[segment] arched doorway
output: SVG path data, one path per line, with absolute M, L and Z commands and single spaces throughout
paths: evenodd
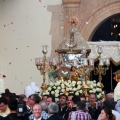
M 107 18 L 102 22 L 101 23 L 98 27 L 96 31 L 94 33 L 91 39 L 91 41 L 101 41 L 99 40 L 106 41 L 120 41 L 120 14 L 116 14 L 112 16 L 108 18 Z M 117 83 L 113 78 L 114 78 L 114 74 L 113 73 L 117 71 L 119 68 L 120 70 L 120 66 L 115 66 L 111 60 L 111 63 L 109 67 L 109 71 L 108 69 L 106 75 L 103 75 L 102 77 L 102 81 L 104 85 L 103 91 L 104 89 L 108 94 L 108 92 L 113 91 Z M 92 79 L 98 80 L 98 76 L 96 75 L 94 75 L 93 71 L 92 74 Z M 95 63 L 98 64 L 98 61 Z

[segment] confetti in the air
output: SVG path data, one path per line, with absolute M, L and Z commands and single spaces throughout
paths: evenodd
M 1 77 L 6 78 L 6 75 L 4 75 Z

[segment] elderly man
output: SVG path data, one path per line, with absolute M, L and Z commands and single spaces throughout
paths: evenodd
M 43 118 L 40 120 L 46 120 L 48 117 L 48 112 L 47 114 L 48 110 L 48 104 L 44 101 L 42 101 L 39 103 L 42 108 L 41 118 Z M 29 116 L 29 120 L 33 120 L 34 118 L 34 114 L 33 114 Z
M 40 104 L 36 104 L 33 106 L 33 110 L 32 110 L 34 117 L 32 120 L 42 120 L 41 114 L 42 112 L 42 108 Z
M 48 110 L 49 118 L 46 120 L 66 120 L 58 115 L 59 108 L 57 104 L 56 103 L 52 103 L 48 106 Z

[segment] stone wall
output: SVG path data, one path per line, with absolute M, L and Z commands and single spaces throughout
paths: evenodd
M 70 23 L 69 25 L 69 20 L 73 19 L 73 18 L 78 22 L 77 27 L 79 31 L 82 35 L 86 41 L 91 41 L 91 39 L 94 33 L 101 23 L 103 22 L 109 17 L 120 12 L 120 0 L 63 0 L 63 3 L 60 5 L 54 5 L 48 6 L 48 11 L 51 12 L 52 12 L 51 27 L 50 33 L 52 36 L 52 56 L 56 55 L 55 54 L 54 51 L 56 48 L 54 47 L 63 41 L 65 36 L 69 31 Z

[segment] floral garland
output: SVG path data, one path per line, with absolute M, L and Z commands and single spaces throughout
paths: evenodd
M 70 93 L 74 93 L 74 94 L 79 96 L 80 95 L 84 93 L 83 89 L 82 88 L 82 87 L 85 83 L 85 81 L 76 81 L 78 82 L 70 80 L 66 81 L 59 80 L 55 82 L 50 82 L 50 84 L 49 84 L 47 89 L 43 92 L 43 95 L 48 95 L 53 94 L 51 95 L 55 96 L 56 101 L 58 101 L 58 98 L 60 94 L 64 94 L 68 95 Z M 102 99 L 102 98 L 104 94 L 103 90 L 102 92 L 101 84 L 100 82 L 96 82 L 95 80 L 91 81 L 87 81 L 87 85 L 89 86 L 88 93 L 95 93 L 97 95 L 97 99 Z

